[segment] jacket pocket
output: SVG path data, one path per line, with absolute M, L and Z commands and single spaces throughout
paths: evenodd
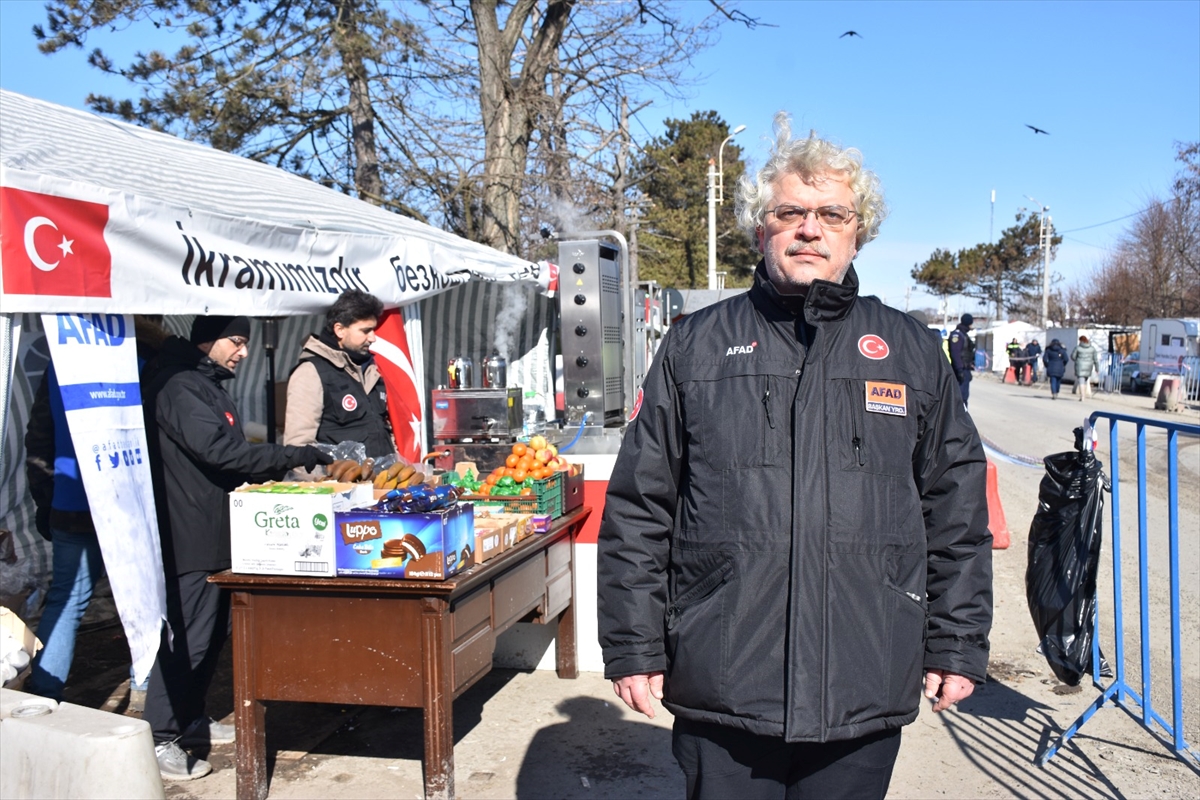
M 730 579 L 734 566 L 729 554 L 691 551 L 678 551 L 679 564 L 675 567 L 677 588 L 683 588 L 674 595 L 665 612 L 668 700 L 695 708 L 707 708 L 722 696 L 726 666 L 726 629 L 728 624 L 723 592 L 718 590 Z M 687 580 L 686 587 L 679 585 L 682 577 L 698 570 L 699 574 Z
M 714 592 L 719 586 L 725 582 L 733 570 L 733 562 L 726 558 L 718 563 L 700 576 L 687 590 L 677 596 L 666 608 L 665 625 L 668 631 L 675 627 L 679 620 L 682 613 L 692 605 L 698 602 Z
M 867 411 L 867 380 L 853 378 L 838 378 L 832 380 L 827 393 L 828 424 L 838 431 L 833 440 L 837 442 L 837 462 L 844 470 L 859 470 L 874 474 L 912 476 L 912 454 L 916 444 L 919 409 L 915 407 L 914 389 L 905 385 L 905 415 Z
M 927 624 L 927 607 L 925 598 L 915 593 L 904 590 L 890 582 L 884 582 L 890 591 L 893 608 L 893 623 L 890 627 L 891 639 L 889 650 L 890 675 L 889 686 L 889 704 L 893 715 L 907 714 L 918 707 L 920 702 L 924 652 Z
M 795 382 L 784 364 L 747 361 L 730 364 L 690 364 L 677 366 L 677 379 L 685 417 L 690 446 L 699 452 L 710 469 L 718 471 L 778 465 L 790 450 L 791 423 L 790 404 L 795 391 Z

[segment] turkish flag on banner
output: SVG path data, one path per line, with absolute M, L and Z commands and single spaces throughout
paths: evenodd
M 371 349 L 375 356 L 375 362 L 383 378 L 388 396 L 388 409 L 398 454 L 411 462 L 417 462 L 421 456 L 421 438 L 422 414 L 416 379 L 402 313 L 397 308 L 384 312 L 375 331 L 377 338 Z
M 111 298 L 111 255 L 104 238 L 104 231 L 109 218 L 109 209 L 107 205 L 9 188 L 0 188 L 0 252 L 4 293 L 11 294 Z

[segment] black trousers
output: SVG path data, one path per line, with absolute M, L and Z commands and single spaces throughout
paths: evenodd
M 205 699 L 215 673 L 222 647 L 228 637 L 230 621 L 229 593 L 206 581 L 211 572 L 199 571 L 166 577 L 167 618 L 174 633 L 174 646 L 169 645 L 165 625 L 157 658 L 152 669 L 142 717 L 151 727 L 155 744 L 161 744 L 178 738 L 187 725 L 205 715 Z
M 717 800 L 728 798 L 743 800 L 854 800 L 860 799 L 883 800 L 888 788 L 901 740 L 901 729 L 886 730 L 857 739 L 825 743 L 787 743 L 780 737 L 762 736 L 727 727 L 676 718 L 673 731 L 673 752 L 685 775 L 687 800 Z

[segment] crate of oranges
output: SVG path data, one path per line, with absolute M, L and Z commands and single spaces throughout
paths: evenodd
M 503 506 L 504 510 L 511 513 L 525 513 L 562 515 L 563 470 L 569 466 L 557 453 L 556 448 L 540 436 L 535 436 L 527 443 L 517 442 L 502 466 L 492 471 L 464 498 L 483 504 L 490 503 Z

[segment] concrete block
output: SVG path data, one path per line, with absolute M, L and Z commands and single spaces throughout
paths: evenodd
M 27 798 L 117 798 L 161 800 L 165 797 L 149 725 L 144 721 L 68 703 L 62 703 L 12 690 L 0 689 L 0 790 L 0 800 L 23 800 Z

